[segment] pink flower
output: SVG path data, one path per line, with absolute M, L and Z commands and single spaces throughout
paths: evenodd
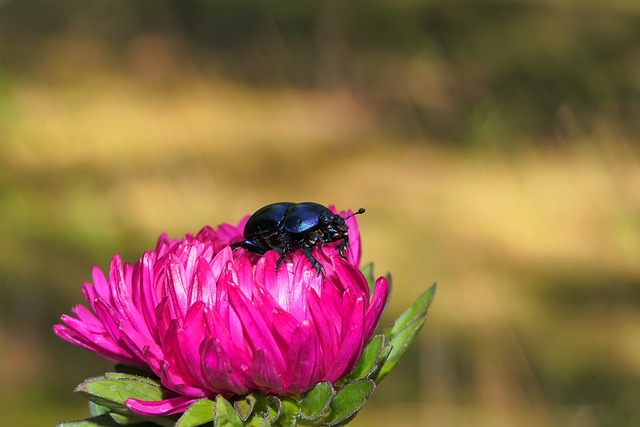
M 96 266 L 93 270 L 93 284 L 86 282 L 82 288 L 89 307 L 78 305 L 73 310 L 75 316 L 63 315 L 54 330 L 58 336 L 115 362 L 150 370 L 159 377 L 164 387 L 177 393 L 162 401 L 152 402 L 129 399 L 127 404 L 131 410 L 144 415 L 166 415 L 184 411 L 193 401 L 203 397 L 241 395 L 257 390 L 276 395 L 300 395 L 323 380 L 335 382 L 351 371 L 373 333 L 387 299 L 389 284 L 384 277 L 378 278 L 372 296 L 365 278 L 360 271 L 360 240 L 356 216 L 347 220 L 351 244 L 346 259 L 338 255 L 335 243 L 317 246 L 312 253 L 325 268 L 325 276 L 319 275 L 301 251 L 295 251 L 276 272 L 277 253 L 269 251 L 263 257 L 242 249 L 232 251 L 229 244 L 240 240 L 247 217 L 236 226 L 224 224 L 215 229 L 206 226 L 196 236 L 188 235 L 181 240 L 170 240 L 164 235 L 160 237 L 156 249 L 145 253 L 133 266 L 114 256 L 107 276 Z

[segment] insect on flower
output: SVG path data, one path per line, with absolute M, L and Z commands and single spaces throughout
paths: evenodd
M 334 383 L 350 373 L 373 335 L 388 297 L 390 285 L 384 276 L 377 279 L 371 288 L 360 268 L 360 237 L 356 217 L 349 215 L 340 216 L 335 209 L 312 203 L 268 205 L 250 218 L 246 217 L 236 225 L 223 224 L 216 228 L 206 227 L 196 234 L 173 240 L 161 234 L 155 249 L 146 252 L 133 264 L 125 263 L 116 253 L 106 274 L 98 266 L 93 269 L 92 282 L 83 284 L 83 292 L 88 304 L 74 306 L 72 314 L 62 316 L 54 331 L 61 338 L 115 362 L 150 371 L 168 393 L 159 399 L 144 400 L 133 395 L 124 402 L 131 412 L 145 416 L 167 416 L 185 411 L 188 406 L 202 398 L 241 396 L 256 392 L 277 396 L 301 396 L 322 381 Z M 232 250 L 229 243 L 239 241 L 244 232 L 244 239 L 240 244 L 253 250 Z M 286 254 L 287 268 L 275 269 Z M 324 270 L 324 277 L 317 276 L 318 265 Z M 309 264 L 310 247 L 316 264 Z M 337 249 L 326 242 L 338 242 Z
M 289 202 L 279 202 L 264 206 L 251 215 L 244 228 L 244 240 L 233 244 L 232 248 L 242 247 L 250 251 L 262 255 L 272 248 L 280 255 L 275 268 L 280 266 L 286 256 L 300 248 L 320 276 L 323 271 L 323 266 L 312 254 L 311 249 L 316 245 L 343 240 L 337 247 L 339 253 L 343 258 L 349 249 L 348 227 L 345 220 L 352 216 L 364 213 L 365 209 L 361 208 L 356 212 L 343 217 L 320 204 L 312 202 L 295 203 Z

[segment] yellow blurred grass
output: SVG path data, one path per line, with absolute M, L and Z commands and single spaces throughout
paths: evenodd
M 473 404 L 458 407 L 446 390 L 434 406 L 439 390 L 423 390 L 424 420 L 439 416 L 431 425 L 462 425 L 472 419 L 485 420 L 476 425 L 547 425 L 550 415 L 541 393 L 528 366 L 531 356 L 510 338 L 514 327 L 535 336 L 549 330 L 549 343 L 569 339 L 577 350 L 588 349 L 640 376 L 640 347 L 632 343 L 639 332 L 637 315 L 625 310 L 605 324 L 597 317 L 567 315 L 566 323 L 556 330 L 557 314 L 531 295 L 537 268 L 592 270 L 613 276 L 640 278 L 640 190 L 640 167 L 637 154 L 624 145 L 591 139 L 563 149 L 537 149 L 533 146 L 507 154 L 452 151 L 425 141 L 391 141 L 356 96 L 345 90 L 329 92 L 258 90 L 219 81 L 196 80 L 162 86 L 120 77 L 85 81 L 73 86 L 22 82 L 12 87 L 8 101 L 11 113 L 0 128 L 0 154 L 20 193 L 5 197 L 15 205 L 5 205 L 7 241 L 13 243 L 6 256 L 21 254 L 21 237 L 12 227 L 46 227 L 49 220 L 81 239 L 108 239 L 124 228 L 148 239 L 129 243 L 140 250 L 152 245 L 156 236 L 165 231 L 175 236 L 225 221 L 234 221 L 267 202 L 278 200 L 316 200 L 346 208 L 367 207 L 367 214 L 361 218 L 365 261 L 375 260 L 378 273 L 392 272 L 395 284 L 389 311 L 397 314 L 434 280 L 441 286 L 421 341 L 428 343 L 431 335 L 465 334 L 476 340 L 474 373 L 485 380 L 471 392 Z M 425 372 L 422 387 L 441 387 L 436 373 Z M 69 283 L 63 293 L 80 297 L 80 283 Z M 364 426 L 378 418 L 375 409 L 363 415 Z M 557 355 L 548 363 L 567 363 Z M 78 266 L 88 277 L 90 266 Z M 20 207 L 20 215 L 8 211 Z

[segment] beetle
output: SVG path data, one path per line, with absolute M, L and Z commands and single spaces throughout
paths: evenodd
M 311 249 L 317 245 L 342 240 L 337 248 L 340 255 L 344 257 L 349 245 L 348 228 L 344 220 L 352 216 L 364 213 L 366 209 L 362 208 L 346 217 L 335 214 L 325 206 L 314 202 L 293 203 L 289 202 L 278 202 L 264 206 L 251 215 L 244 228 L 244 240 L 231 245 L 232 249 L 240 247 L 261 255 L 272 249 L 281 254 L 276 264 L 277 270 L 287 255 L 300 248 L 320 275 L 323 271 L 323 267 L 312 254 Z

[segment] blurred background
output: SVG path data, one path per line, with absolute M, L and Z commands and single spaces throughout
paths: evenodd
M 368 208 L 360 219 L 364 262 L 375 261 L 377 274 L 392 273 L 395 287 L 383 321 L 389 322 L 435 280 L 439 283 L 438 294 L 418 343 L 380 387 L 353 426 L 636 426 L 640 417 L 640 95 L 640 3 L 635 0 L 406 0 L 212 1 L 0 0 L 0 410 L 5 424 L 39 426 L 87 416 L 86 401 L 71 390 L 85 378 L 112 369 L 112 364 L 56 338 L 51 330 L 61 314 L 83 300 L 80 288 L 95 264 L 105 269 L 116 251 L 130 262 L 153 246 L 162 231 L 176 238 L 203 226 L 235 221 L 270 202 L 312 200 L 346 209 Z

